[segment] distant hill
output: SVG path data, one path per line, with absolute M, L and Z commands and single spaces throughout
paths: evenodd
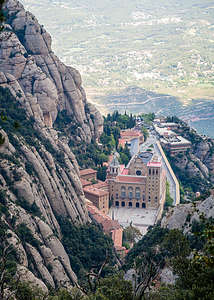
M 195 128 L 200 134 L 204 134 L 214 138 L 214 134 L 213 130 L 214 126 L 214 100 L 208 100 L 204 101 L 201 99 L 189 99 L 189 105 L 183 105 L 179 98 L 172 96 L 168 94 L 158 93 L 134 86 L 125 89 L 116 93 L 111 93 L 105 96 L 97 96 L 95 100 L 102 102 L 104 106 L 108 111 L 112 111 L 117 110 L 121 112 L 127 111 L 135 114 L 144 113 L 154 112 L 158 115 L 165 115 L 163 116 L 175 115 L 187 122 L 190 126 Z
M 108 95 L 113 95 L 121 93 L 121 102 L 127 87 L 135 86 L 161 94 L 173 95 L 176 99 L 170 98 L 169 102 L 161 100 L 149 102 L 146 106 L 142 103 L 136 106 L 127 106 L 127 102 L 133 102 L 132 97 L 128 92 L 125 102 L 126 108 L 132 112 L 154 110 L 172 114 L 176 113 L 179 117 L 189 115 L 197 129 L 213 137 L 211 127 L 214 127 L 214 106 L 213 102 L 214 96 L 213 41 L 213 30 L 214 8 L 209 0 L 153 0 L 105 0 L 101 1 L 95 0 L 45 0 L 41 1 L 21 0 L 25 7 L 35 14 L 39 21 L 44 24 L 53 37 L 53 48 L 56 53 L 66 64 L 74 66 L 82 73 L 83 83 L 89 99 L 96 103 L 102 112 L 106 112 L 112 108 L 111 106 L 105 107 L 111 97 L 104 98 Z M 123 106 L 117 106 L 117 108 L 124 110 Z M 211 113 L 208 115 L 203 111 Z M 202 107 L 199 103 L 203 103 Z

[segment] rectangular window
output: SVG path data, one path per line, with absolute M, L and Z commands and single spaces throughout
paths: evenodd
M 124 191 L 121 192 L 121 197 L 124 198 L 126 197 L 126 192 Z
M 140 192 L 136 192 L 136 199 L 140 199 Z

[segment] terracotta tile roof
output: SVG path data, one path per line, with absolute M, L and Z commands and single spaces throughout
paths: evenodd
M 87 200 L 87 205 L 88 211 L 92 218 L 98 223 L 102 226 L 104 232 L 108 234 L 111 234 L 115 249 L 118 251 L 122 251 L 122 252 L 127 254 L 126 248 L 122 246 L 122 240 L 123 230 L 118 221 L 114 220 L 113 220 L 108 216 L 103 213 L 94 206 L 92 202 L 88 201 Z
M 81 183 L 83 187 L 92 185 L 92 183 L 90 181 L 80 178 Z
M 97 173 L 97 171 L 89 168 L 90 169 L 86 169 L 80 170 L 80 176 L 83 176 L 84 175 Z
M 116 177 L 116 181 L 118 182 L 133 183 L 143 183 L 144 181 L 144 177 L 140 176 L 134 176 L 124 175 L 120 176 L 120 175 Z
M 117 222 L 119 221 L 106 219 L 104 221 L 103 219 L 102 225 L 104 232 L 109 233 L 111 233 L 111 231 L 117 229 L 121 228 L 120 224 Z
M 114 240 L 114 245 L 117 246 L 121 247 L 122 245 L 122 238 L 123 232 L 122 228 L 117 228 L 119 229 L 114 229 L 111 231 L 113 242 Z
M 142 134 L 141 132 L 136 130 L 132 130 L 128 129 L 129 130 L 121 130 L 120 134 L 122 138 L 125 138 L 127 136 L 139 137 L 143 135 Z
M 127 139 L 121 138 L 120 137 L 118 142 L 119 146 L 122 146 L 124 148 L 127 141 Z
M 87 202 L 87 207 L 89 212 L 98 223 L 102 225 L 104 232 L 109 233 L 112 231 L 112 230 L 121 228 L 120 224 L 115 220 L 113 220 L 108 216 L 103 213 L 97 208 L 94 206 L 92 202 L 88 201 Z
M 105 187 L 108 188 L 109 184 L 107 182 L 99 181 L 97 182 L 99 183 L 93 184 L 93 187 L 98 189 L 105 188 Z
M 147 163 L 147 166 L 150 167 L 161 167 L 161 162 L 155 162 L 151 161 Z
M 85 194 L 86 193 L 87 193 L 98 196 L 102 196 L 109 195 L 109 192 L 99 189 L 92 187 L 94 186 L 88 186 L 90 187 L 86 187 L 83 189 Z
M 124 168 L 121 174 L 124 175 L 128 175 L 129 171 L 129 169 Z
M 121 165 L 120 166 L 120 172 L 122 173 L 125 167 L 125 165 L 123 164 Z

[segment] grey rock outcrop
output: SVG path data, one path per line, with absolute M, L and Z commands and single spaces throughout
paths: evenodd
M 174 207 L 170 208 L 168 212 L 163 218 L 161 222 L 161 227 L 166 227 L 170 229 L 176 229 L 183 230 L 185 234 L 188 230 L 191 223 L 192 225 L 193 220 L 199 221 L 199 215 L 203 214 L 205 218 L 210 218 L 210 217 L 214 218 L 214 196 L 210 195 L 206 200 L 197 202 L 195 208 L 192 203 L 186 204 L 181 204 Z
M 78 167 L 74 156 L 70 151 L 69 147 L 61 142 L 58 144 L 51 139 L 51 135 L 45 131 L 46 135 L 53 144 L 57 151 L 63 151 L 64 155 L 64 167 L 60 166 L 55 157 L 45 149 L 44 145 L 41 142 L 39 152 L 35 147 L 27 145 L 21 140 L 17 138 L 17 141 L 20 145 L 19 156 L 15 162 L 13 158 L 16 152 L 5 133 L 6 141 L 1 147 L 3 155 L 0 160 L 0 188 L 7 194 L 7 205 L 10 217 L 14 219 L 13 224 L 13 231 L 10 224 L 11 231 L 10 232 L 11 236 L 8 240 L 16 249 L 19 259 L 19 263 L 24 267 L 23 276 L 23 280 L 28 273 L 27 269 L 34 273 L 29 277 L 42 278 L 43 284 L 38 281 L 39 286 L 43 288 L 46 284 L 53 287 L 77 285 L 77 278 L 71 267 L 68 256 L 60 240 L 61 236 L 61 231 L 56 216 L 66 217 L 76 224 L 85 224 L 88 220 L 88 216 L 85 203 L 85 200 L 80 181 Z M 34 239 L 38 240 L 38 250 L 31 245 L 22 242 L 15 233 L 19 229 L 20 224 L 24 224 L 30 231 Z M 37 213 L 39 209 L 40 217 L 37 217 L 29 211 L 29 207 L 36 208 Z M 33 269 L 29 262 L 29 253 L 34 261 Z M 52 135 L 57 134 L 54 130 L 52 128 Z
M 0 34 L 0 69 L 1 73 L 0 84 L 4 84 L 16 86 L 16 92 L 26 95 L 28 104 L 31 108 L 34 118 L 39 121 L 41 125 L 51 127 L 56 119 L 58 112 L 64 109 L 71 116 L 81 129 L 81 139 L 89 143 L 92 138 L 97 138 L 102 131 L 103 125 L 102 117 L 95 107 L 87 102 L 86 96 L 81 84 L 81 77 L 79 73 L 76 69 L 64 65 L 53 52 L 51 48 L 51 38 L 44 28 L 30 12 L 25 12 L 23 5 L 16 0 L 8 0 L 5 6 L 5 10 L 7 14 L 7 23 L 6 30 Z
M 54 129 L 53 125 L 59 112 L 63 110 L 69 115 L 78 126 L 78 135 L 74 137 L 80 141 L 88 143 L 100 136 L 103 126 L 103 120 L 100 114 L 92 104 L 88 103 L 82 86 L 81 77 L 78 71 L 71 67 L 67 67 L 56 57 L 51 49 L 51 37 L 31 13 L 25 11 L 21 3 L 16 0 L 7 0 L 5 6 L 5 11 L 7 15 L 7 23 L 4 31 L 0 33 L 0 87 L 8 88 L 15 100 L 26 111 L 26 118 L 33 120 L 33 127 L 36 133 L 30 142 L 23 136 L 16 134 L 10 135 L 0 127 L 1 134 L 6 138 L 4 144 L 0 146 L 0 189 L 5 195 L 8 214 L 7 218 L 1 217 L 10 229 L 10 237 L 7 241 L 17 249 L 19 265 L 18 272 L 23 280 L 31 281 L 47 292 L 47 285 L 56 288 L 62 286 L 69 287 L 77 284 L 77 278 L 73 271 L 67 254 L 61 242 L 61 231 L 57 217 L 64 217 L 76 224 L 84 224 L 89 220 L 83 191 L 79 176 L 79 168 L 75 157 L 68 145 L 66 137 L 60 137 L 59 132 Z M 18 234 L 20 226 L 24 226 L 30 231 L 35 243 L 24 242 L 20 239 Z
M 173 162 L 180 171 L 185 173 L 188 178 L 194 178 L 201 179 L 201 182 L 197 189 L 200 191 L 204 191 L 209 186 L 211 189 L 211 186 L 214 182 L 214 140 L 209 138 L 204 137 L 202 141 L 193 144 L 188 154 L 178 155 L 174 158 Z M 194 133 L 199 139 L 201 137 L 196 133 Z

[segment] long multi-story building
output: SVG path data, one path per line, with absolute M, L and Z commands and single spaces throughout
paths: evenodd
M 157 209 L 165 200 L 166 177 L 162 167 L 162 164 L 159 158 L 150 152 L 143 152 L 133 156 L 131 160 L 126 168 L 120 165 L 116 154 L 114 156 L 112 161 L 109 165 L 108 171 L 107 178 L 109 185 L 110 200 L 111 200 L 114 206 L 119 207 L 151 208 Z
M 154 128 L 156 132 L 160 138 L 160 142 L 164 149 L 168 150 L 169 151 L 171 155 L 173 155 L 177 153 L 186 153 L 187 150 L 191 148 L 191 142 L 184 138 L 185 137 L 180 136 L 170 129 L 177 129 L 179 125 L 175 123 L 161 123 L 159 124 L 154 124 Z

